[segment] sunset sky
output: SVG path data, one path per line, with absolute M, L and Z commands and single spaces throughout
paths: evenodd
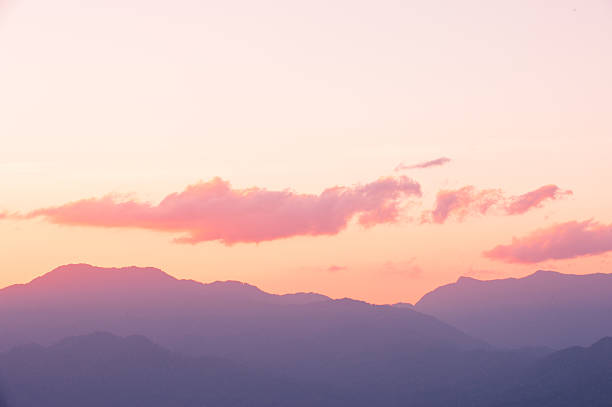
M 612 223 L 612 4 L 609 0 L 475 1 L 324 1 L 0 0 L 0 286 L 25 282 L 62 264 L 82 262 L 103 266 L 156 266 L 176 277 L 201 281 L 240 280 L 274 293 L 314 291 L 334 297 L 351 297 L 376 303 L 415 302 L 427 291 L 465 275 L 483 279 L 523 276 L 541 268 L 579 274 L 611 271 Z

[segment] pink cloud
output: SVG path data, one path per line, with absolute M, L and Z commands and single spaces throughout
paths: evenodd
M 557 199 L 572 194 L 572 191 L 564 191 L 555 185 L 547 185 L 515 197 L 505 197 L 502 191 L 498 189 L 490 189 L 479 191 L 474 186 L 468 186 L 455 190 L 443 190 L 438 192 L 434 209 L 423 213 L 421 218 L 423 223 L 443 223 L 452 216 L 461 221 L 468 216 L 476 214 L 483 215 L 491 211 L 506 215 L 515 215 L 522 214 L 532 209 L 541 207 L 544 201 Z
M 422 195 L 420 185 L 412 179 L 403 176 L 381 178 L 368 184 L 349 187 L 334 187 L 326 189 L 320 194 L 299 194 L 288 190 L 274 191 L 258 188 L 232 189 L 228 182 L 218 178 L 188 186 L 184 191 L 168 195 L 157 205 L 129 200 L 122 201 L 113 196 L 80 200 L 56 207 L 45 208 L 29 213 L 28 217 L 43 217 L 55 224 L 106 227 L 137 228 L 186 234 L 175 241 L 183 243 L 195 243 L 218 240 L 228 244 L 243 242 L 259 242 L 298 236 L 335 235 L 345 228 L 354 217 L 364 228 L 384 223 L 393 223 L 399 220 L 400 205 L 406 197 Z
M 335 272 L 342 271 L 346 270 L 347 268 L 344 266 L 331 265 L 331 266 L 327 268 L 327 271 L 331 272 Z
M 571 195 L 573 191 L 564 191 L 555 185 L 546 185 L 517 197 L 512 198 L 506 208 L 507 214 L 511 215 L 524 213 L 533 208 L 541 207 L 542 203 L 547 200 L 554 200 L 567 195 Z
M 491 250 L 484 252 L 486 257 L 511 263 L 535 263 L 547 260 L 566 259 L 601 254 L 612 250 L 612 225 L 605 225 L 590 220 L 581 222 L 573 221 L 554 225 L 548 228 L 537 230 L 522 238 L 514 238 L 510 244 L 497 246 Z
M 401 162 L 395 169 L 395 171 L 399 171 L 411 169 L 422 169 L 437 166 L 441 166 L 451 161 L 451 159 L 446 157 L 442 157 L 437 159 L 419 163 L 412 165 L 407 165 Z
M 457 190 L 443 190 L 438 193 L 434 210 L 429 212 L 425 212 L 423 218 L 424 222 L 444 223 L 453 214 L 457 219 L 462 220 L 467 216 L 474 213 L 484 214 L 493 206 L 503 199 L 501 190 L 488 189 L 490 190 L 477 191 L 473 186 L 467 186 Z

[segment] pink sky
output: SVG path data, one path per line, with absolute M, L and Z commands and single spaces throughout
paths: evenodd
M 271 292 L 315 291 L 335 297 L 353 297 L 379 303 L 416 300 L 428 290 L 464 275 L 487 278 L 525 275 L 539 268 L 577 273 L 610 272 L 612 182 L 612 103 L 611 2 L 533 1 L 333 2 L 251 1 L 13 0 L 0 3 L 0 142 L 0 286 L 23 282 L 65 263 L 85 262 L 103 266 L 146 265 L 159 267 L 178 277 L 207 281 L 233 279 L 248 282 Z

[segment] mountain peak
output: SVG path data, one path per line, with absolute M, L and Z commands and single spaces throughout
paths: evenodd
M 218 280 L 213 282 L 205 284 L 206 286 L 211 287 L 219 287 L 239 289 L 252 289 L 262 291 L 257 287 L 247 283 L 235 280 L 226 280 L 224 281 Z
M 595 343 L 590 346 L 591 349 L 595 349 L 602 350 L 612 351 L 612 337 L 608 336 L 599 340 Z
M 224 303 L 254 302 L 294 305 L 325 301 L 331 298 L 315 293 L 302 293 L 278 295 L 268 293 L 253 285 L 233 280 L 202 283 L 194 280 L 178 279 L 157 268 L 132 266 L 116 268 L 99 267 L 84 263 L 77 263 L 60 266 L 26 284 L 17 284 L 1 289 L 6 301 L 22 302 L 25 293 L 32 293 L 35 301 L 55 301 L 60 304 L 69 299 L 73 300 L 77 299 L 82 303 L 101 301 L 114 305 L 142 302 L 162 297 L 176 304 L 186 304 L 190 302 L 209 301 Z
M 483 281 L 462 277 L 455 283 L 440 287 L 426 294 L 416 305 L 417 311 L 429 314 L 457 327 L 470 335 L 483 339 L 496 346 L 516 347 L 544 346 L 552 348 L 560 348 L 578 344 L 584 346 L 603 336 L 612 334 L 609 323 L 609 311 L 611 304 L 612 274 L 566 274 L 548 270 L 540 270 L 521 278 L 506 278 Z
M 403 308 L 414 309 L 414 305 L 410 303 L 404 302 L 397 302 L 399 303 L 390 304 L 394 307 L 399 308 Z
M 472 277 L 464 276 L 460 276 L 457 281 L 457 283 L 467 283 L 481 281 Z
M 108 268 L 96 266 L 85 263 L 73 263 L 71 264 L 62 265 L 45 274 L 44 276 L 63 274 L 67 273 L 76 274 L 99 273 L 103 272 L 110 273 L 142 273 L 159 274 L 172 277 L 160 269 L 153 267 L 141 267 L 137 266 L 117 267 L 112 267 Z
M 243 282 L 232 280 L 228 280 L 226 281 L 216 281 L 209 283 L 203 285 L 208 295 L 225 296 L 230 296 L 236 299 L 240 298 L 244 300 L 253 299 L 261 299 L 272 295 L 263 291 L 257 287 Z
M 530 275 L 525 278 L 534 277 L 548 277 L 559 276 L 563 274 L 556 271 L 548 270 L 537 270 L 537 271 Z
M 124 285 L 128 286 L 139 285 L 158 285 L 167 282 L 177 282 L 178 280 L 168 274 L 157 268 L 151 267 L 140 267 L 134 266 L 118 268 L 109 268 L 99 267 L 83 263 L 76 264 L 68 264 L 60 266 L 45 274 L 32 280 L 28 285 L 34 287 L 50 287 L 66 289 L 77 289 L 88 286 L 95 287 L 112 286 L 116 288 Z

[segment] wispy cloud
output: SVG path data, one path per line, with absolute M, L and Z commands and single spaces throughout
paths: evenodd
M 405 176 L 395 177 L 383 177 L 371 183 L 349 187 L 331 187 L 318 194 L 301 194 L 289 190 L 273 191 L 260 188 L 233 189 L 227 181 L 217 178 L 189 186 L 183 191 L 170 194 L 157 205 L 130 200 L 122 200 L 112 195 L 75 201 L 60 206 L 39 209 L 29 213 L 26 217 L 43 217 L 55 224 L 89 226 L 113 228 L 137 228 L 185 234 L 175 241 L 183 243 L 195 243 L 219 240 L 229 245 L 240 242 L 260 242 L 299 236 L 335 235 L 344 229 L 354 217 L 360 225 L 367 227 L 385 223 L 393 223 L 399 220 L 401 204 L 406 197 L 421 196 L 421 186 L 415 181 Z
M 561 190 L 557 185 L 546 185 L 535 190 L 513 198 L 511 198 L 505 209 L 507 214 L 511 215 L 524 213 L 533 208 L 541 207 L 544 201 L 557 199 L 568 195 L 572 195 L 572 191 L 568 190 Z
M 467 216 L 475 213 L 484 214 L 494 205 L 501 201 L 503 197 L 501 190 L 495 190 L 493 189 L 478 191 L 472 186 L 468 186 L 455 190 L 443 190 L 438 192 L 434 209 L 424 213 L 422 218 L 424 222 L 443 223 L 452 215 L 459 220 L 463 220 Z
M 427 211 L 422 214 L 422 222 L 442 224 L 452 216 L 460 221 L 471 215 L 478 214 L 483 215 L 491 211 L 506 215 L 515 215 L 522 214 L 532 209 L 541 207 L 545 201 L 559 199 L 572 193 L 572 191 L 561 190 L 557 185 L 547 185 L 518 196 L 506 197 L 500 189 L 477 190 L 473 185 L 454 190 L 443 190 L 438 192 L 434 209 L 431 211 Z
M 510 263 L 535 263 L 548 260 L 565 259 L 601 254 L 612 250 L 612 225 L 607 225 L 588 220 L 583 222 L 574 221 L 558 224 L 543 229 L 539 229 L 522 238 L 513 238 L 512 243 L 505 245 L 499 245 L 484 253 L 485 257 Z
M 395 171 L 398 171 L 414 169 L 421 169 L 438 166 L 441 166 L 451 161 L 451 159 L 446 157 L 442 157 L 440 158 L 416 164 L 408 165 L 401 162 L 395 169 Z
M 326 271 L 333 272 L 343 271 L 347 269 L 345 266 L 332 265 L 326 269 L 328 270 Z

